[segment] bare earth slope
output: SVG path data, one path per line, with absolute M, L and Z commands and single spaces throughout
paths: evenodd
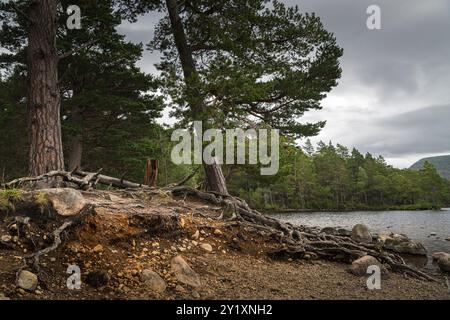
M 15 217 L 10 214 L 3 214 L 0 218 L 0 236 L 11 236 L 10 240 L 0 245 L 0 295 L 12 299 L 446 299 L 450 297 L 443 279 L 440 284 L 410 278 L 401 274 L 390 272 L 387 278 L 382 280 L 381 290 L 367 290 L 366 277 L 357 277 L 347 272 L 348 265 L 337 262 L 311 261 L 275 261 L 268 257 L 267 253 L 280 246 L 279 241 L 261 231 L 245 228 L 213 219 L 220 215 L 220 208 L 188 199 L 173 199 L 163 194 L 151 197 L 123 192 L 94 191 L 84 193 L 85 198 L 95 205 L 95 214 L 86 217 L 80 225 L 75 228 L 62 233 L 62 244 L 55 250 L 41 257 L 39 271 L 32 270 L 39 278 L 38 287 L 30 292 L 22 289 L 16 284 L 16 272 L 22 265 L 22 256 L 51 244 L 53 240 L 51 234 L 62 222 L 47 218 L 32 216 L 28 230 L 21 230 L 16 236 Z M 171 267 L 171 260 L 180 254 L 200 278 L 202 285 L 193 287 L 179 280 Z M 66 283 L 69 276 L 66 272 L 69 265 L 78 265 L 81 270 L 82 285 L 80 290 L 69 290 Z M 163 292 L 158 292 L 142 278 L 143 270 L 152 270 L 162 277 L 167 286 Z

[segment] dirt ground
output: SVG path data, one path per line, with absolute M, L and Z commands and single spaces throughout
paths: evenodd
M 404 275 L 391 272 L 381 281 L 381 290 L 367 290 L 366 277 L 357 277 L 349 273 L 347 264 L 325 261 L 274 261 L 268 257 L 267 252 L 279 247 L 280 243 L 263 232 L 231 225 L 214 219 L 220 214 L 220 208 L 185 199 L 173 199 L 165 195 L 149 197 L 132 195 L 124 192 L 104 192 L 87 193 L 83 194 L 95 207 L 95 214 L 85 218 L 84 222 L 75 229 L 62 234 L 63 243 L 57 249 L 40 258 L 40 271 L 29 269 L 38 275 L 39 281 L 37 289 L 31 292 L 18 288 L 16 281 L 16 272 L 21 267 L 23 256 L 49 245 L 54 241 L 50 233 L 62 223 L 51 218 L 43 219 L 44 213 L 40 216 L 31 216 L 30 230 L 24 230 L 17 236 L 11 229 L 15 216 L 11 214 L 0 215 L 0 235 L 9 235 L 13 237 L 9 246 L 0 245 L 0 296 L 14 299 L 450 299 L 449 293 L 442 274 L 440 284 L 413 279 Z M 171 271 L 171 259 L 180 254 L 201 278 L 201 286 L 194 289 L 180 282 Z M 142 270 L 151 269 L 160 275 L 168 285 L 163 294 L 150 290 L 141 279 Z M 81 270 L 82 285 L 80 290 L 69 290 L 66 283 L 69 276 L 66 272 L 69 265 L 78 265 Z M 92 274 L 102 274 L 103 286 L 92 280 Z M 213 248 L 211 253 L 200 246 L 207 243 Z

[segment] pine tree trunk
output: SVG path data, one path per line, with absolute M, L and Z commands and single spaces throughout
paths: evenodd
M 166 4 L 169 15 L 173 36 L 174 34 L 175 43 L 180 59 L 186 84 L 191 83 L 190 80 L 194 78 L 197 71 L 190 47 L 187 41 L 186 36 L 181 18 L 179 15 L 178 10 L 177 0 L 166 0 Z M 218 192 L 224 194 L 228 194 L 226 182 L 221 166 L 217 164 L 208 165 L 204 163 L 203 165 L 206 178 L 206 186 L 209 190 Z M 194 115 L 200 115 L 200 118 L 194 120 L 206 120 L 201 118 L 201 117 L 204 112 L 204 105 L 196 103 L 190 103 Z M 200 96 L 195 87 L 187 89 L 191 91 L 189 96 L 196 97 Z
M 203 164 L 204 170 L 205 170 L 206 184 L 207 189 L 213 191 L 223 194 L 228 194 L 225 177 L 224 177 L 222 169 L 220 165 L 216 164 L 211 165 Z
M 30 144 L 29 155 L 29 175 L 36 176 L 54 170 L 64 170 L 64 165 L 61 133 L 60 110 L 60 93 L 58 83 L 58 59 L 56 47 L 57 15 L 57 0 L 41 0 L 30 3 L 29 16 L 33 22 L 28 31 L 28 48 L 27 52 L 28 74 L 27 99 L 29 140 Z

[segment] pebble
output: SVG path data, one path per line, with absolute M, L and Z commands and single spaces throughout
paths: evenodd
M 217 229 L 214 230 L 214 235 L 219 236 L 223 235 L 223 232 L 221 230 Z
M 204 250 L 208 252 L 212 252 L 213 250 L 212 246 L 211 245 L 207 243 L 204 243 L 199 246 Z
M 5 235 L 1 236 L 1 241 L 7 243 L 11 242 L 12 241 L 12 237 L 8 235 Z
M 200 234 L 199 230 L 195 230 L 197 231 L 192 235 L 192 239 L 196 240 L 199 239 Z
M 34 291 L 36 288 L 38 284 L 38 276 L 31 272 L 26 270 L 22 270 L 19 275 L 18 278 L 17 283 L 18 287 L 24 290 L 30 291 Z

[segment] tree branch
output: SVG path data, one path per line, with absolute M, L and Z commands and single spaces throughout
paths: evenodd
M 96 43 L 96 40 L 92 40 L 78 47 L 68 51 L 59 56 L 59 60 L 65 59 L 66 58 L 70 56 L 79 51 L 89 47 L 90 46 Z

